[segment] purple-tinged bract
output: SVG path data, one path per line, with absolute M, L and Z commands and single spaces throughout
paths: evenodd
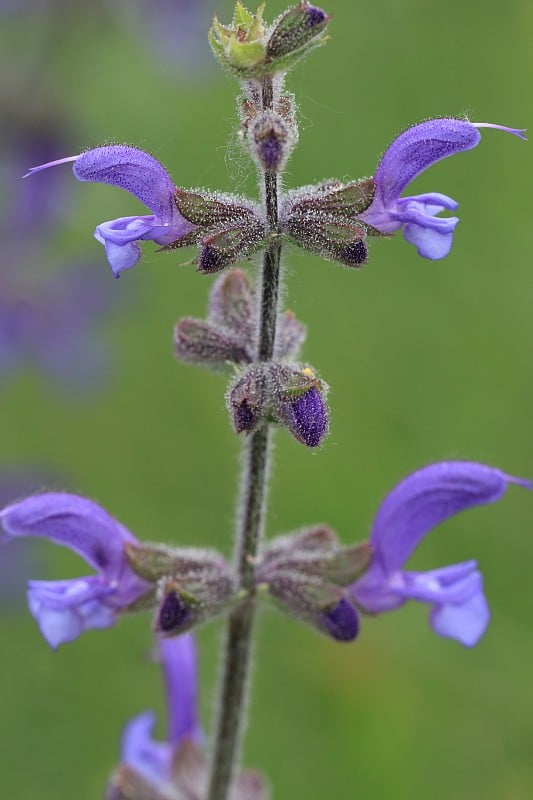
M 373 553 L 370 569 L 350 588 L 351 596 L 362 609 L 373 614 L 398 608 L 410 599 L 431 604 L 430 621 L 433 630 L 441 636 L 455 639 L 467 647 L 475 645 L 484 633 L 490 618 L 490 614 L 483 590 L 483 580 L 474 560 L 430 571 L 418 572 L 405 571 L 403 567 L 425 535 L 441 522 L 468 508 L 498 501 L 504 494 L 509 484 L 516 484 L 532 489 L 532 482 L 509 476 L 495 468 L 472 462 L 441 462 L 426 467 L 408 476 L 391 491 L 379 508 L 373 523 L 369 542 Z

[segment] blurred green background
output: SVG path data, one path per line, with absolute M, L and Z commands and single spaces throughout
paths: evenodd
M 357 273 L 300 252 L 286 251 L 286 301 L 310 327 L 304 354 L 331 386 L 332 433 L 318 453 L 308 451 L 280 431 L 276 439 L 267 530 L 271 536 L 313 522 L 329 522 L 346 543 L 365 537 L 380 499 L 401 477 L 424 464 L 446 458 L 480 460 L 521 476 L 533 476 L 532 415 L 531 146 L 489 129 L 475 151 L 443 161 L 417 180 L 412 192 L 440 191 L 460 200 L 460 220 L 451 254 L 444 262 L 424 262 L 401 237 L 373 243 L 369 266 Z M 533 666 L 531 564 L 533 553 L 533 496 L 513 488 L 499 505 L 465 513 L 428 538 L 415 556 L 414 567 L 431 568 L 471 558 L 479 559 L 493 616 L 487 635 L 472 652 L 432 634 L 426 622 L 426 609 L 415 605 L 364 623 L 358 642 L 337 645 L 271 611 L 260 619 L 244 762 L 265 769 L 280 800 L 366 798 L 405 800 L 525 800 L 533 796 Z M 97 500 L 141 538 L 183 544 L 216 546 L 230 554 L 240 442 L 230 432 L 223 399 L 225 380 L 174 361 L 171 329 L 178 316 L 203 314 L 211 280 L 177 264 L 181 254 L 157 255 L 149 244 L 138 267 L 115 282 L 91 231 L 98 222 L 138 211 L 139 203 L 118 189 L 73 183 L 68 202 L 34 274 L 84 252 L 108 278 L 108 291 L 121 305 L 100 331 L 114 360 L 110 380 L 91 395 L 72 396 L 45 377 L 24 369 L 0 385 L 1 468 L 37 464 L 63 477 L 67 487 Z M 506 2 L 394 0 L 359 3 L 331 0 L 331 40 L 287 80 L 299 103 L 300 144 L 288 167 L 286 186 L 372 174 L 381 152 L 404 127 L 428 117 L 468 114 L 471 119 L 517 126 L 531 125 L 533 6 L 528 0 Z M 254 192 L 253 174 L 236 137 L 235 84 L 216 70 L 205 39 L 194 40 L 194 60 L 170 59 L 153 34 L 125 17 L 127 5 L 44 7 L 2 16 L 0 38 L 5 81 L 34 70 L 33 93 L 20 92 L 20 106 L 61 103 L 71 121 L 71 153 L 105 142 L 127 142 L 148 149 L 161 159 L 179 185 Z M 163 696 L 159 671 L 149 660 L 149 618 L 124 619 L 114 630 L 90 633 L 52 653 L 25 608 L 6 603 L 0 621 L 3 645 L 0 690 L 0 794 L 19 800 L 95 800 L 118 758 L 121 728 L 129 717 L 147 708 L 157 709 L 163 734 Z M 203 723 L 209 731 L 214 698 L 220 623 L 200 630 Z M 85 566 L 68 552 L 43 546 L 38 577 L 59 578 L 84 574 Z M 174 25 L 179 56 L 182 4 L 178 4 Z M 221 0 L 217 9 L 223 21 L 231 16 L 231 3 Z M 266 17 L 272 19 L 286 4 L 271 0 Z

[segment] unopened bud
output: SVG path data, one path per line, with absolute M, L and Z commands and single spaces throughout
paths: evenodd
M 264 237 L 265 231 L 263 224 L 256 220 L 246 219 L 236 225 L 228 227 L 202 239 L 197 271 L 207 274 L 215 273 L 243 258 L 247 258 L 258 246 Z
M 165 634 L 174 633 L 179 633 L 189 628 L 194 620 L 194 613 L 191 605 L 186 603 L 180 596 L 177 589 L 171 586 L 166 589 L 167 593 L 164 598 L 157 614 L 156 629 Z
M 309 49 L 314 46 L 324 43 L 324 32 L 331 18 L 321 9 L 304 0 L 297 5 L 287 10 L 274 25 L 267 44 L 267 60 L 274 60 L 288 55 L 297 54 L 303 49 Z
M 347 599 L 343 598 L 332 608 L 323 613 L 323 622 L 329 633 L 332 637 L 338 641 L 347 642 L 351 641 L 357 637 L 359 630 L 359 620 L 358 615 L 355 609 Z
M 276 387 L 273 398 L 275 411 L 279 420 L 298 441 L 309 447 L 317 447 L 322 441 L 329 429 L 329 414 L 325 399 L 328 386 L 321 381 L 309 367 L 301 368 L 279 367 L 274 372 Z
M 297 136 L 297 130 L 295 126 L 291 126 L 278 114 L 268 111 L 257 114 L 247 129 L 247 137 L 253 158 L 260 169 L 273 172 L 281 172 L 284 168 L 296 142 Z
M 244 433 L 249 434 L 256 429 L 266 416 L 267 406 L 267 385 L 268 381 L 267 370 L 260 365 L 255 365 L 250 367 L 242 374 L 236 380 L 230 387 L 227 396 L 227 403 L 234 429 L 237 434 Z
M 224 67 L 239 76 L 255 75 L 257 68 L 265 61 L 265 46 L 264 41 L 265 29 L 262 19 L 263 3 L 254 14 L 247 10 L 241 2 L 237 0 L 235 7 L 233 20 L 231 25 L 222 25 L 215 16 L 209 35 L 209 40 L 215 56 Z

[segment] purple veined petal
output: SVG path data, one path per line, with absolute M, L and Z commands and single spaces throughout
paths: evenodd
M 392 207 L 407 185 L 430 166 L 442 159 L 460 152 L 472 149 L 479 143 L 481 137 L 475 126 L 464 120 L 449 118 L 441 118 L 427 121 L 411 127 L 398 136 L 385 152 L 379 164 L 375 175 L 377 204 L 378 210 L 381 205 L 385 208 Z M 374 205 L 374 200 L 370 207 Z
M 455 639 L 466 647 L 474 647 L 485 632 L 490 620 L 490 611 L 484 595 L 482 591 L 477 594 L 473 594 L 468 601 L 460 605 L 454 605 L 434 606 L 430 613 L 430 624 L 435 633 L 443 637 Z
M 0 511 L 0 522 L 6 537 L 29 536 L 44 537 L 58 544 L 68 547 L 79 554 L 92 566 L 110 578 L 116 577 L 123 571 L 125 560 L 123 543 L 137 541 L 129 531 L 97 504 L 85 498 L 75 495 L 63 493 L 46 493 L 29 497 Z
M 151 712 L 144 712 L 129 721 L 123 731 L 121 760 L 133 769 L 150 784 L 157 786 L 170 780 L 173 754 L 173 747 L 167 742 L 159 742 L 153 739 L 152 733 L 155 723 L 155 715 Z
M 401 481 L 388 495 L 379 508 L 373 523 L 370 540 L 373 547 L 375 560 L 388 575 L 403 566 L 424 536 L 437 525 L 455 514 L 477 505 L 496 502 L 503 496 L 509 483 L 515 483 L 533 489 L 532 483 L 508 475 L 495 468 L 472 462 L 440 462 L 419 470 Z
M 169 742 L 174 745 L 178 745 L 185 737 L 197 741 L 201 738 L 198 717 L 197 657 L 195 640 L 193 634 L 187 633 L 173 637 L 159 637 L 159 649 L 165 678 L 167 699 L 168 717 L 167 733 Z

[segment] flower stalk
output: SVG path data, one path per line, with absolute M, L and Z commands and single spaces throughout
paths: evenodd
M 271 431 L 269 425 L 262 425 L 245 441 L 242 477 L 242 493 L 240 497 L 236 544 L 236 569 L 244 599 L 238 604 L 229 617 L 224 647 L 223 666 L 218 702 L 218 716 L 215 730 L 208 800 L 226 800 L 239 751 L 240 736 L 243 726 L 255 611 L 254 592 L 254 563 L 260 543 L 265 520 Z M 264 254 L 261 281 L 260 315 L 257 348 L 257 361 L 270 361 L 274 353 L 280 280 L 281 240 L 277 235 L 278 215 L 278 173 L 265 169 L 263 175 L 264 199 L 264 211 L 270 230 Z M 272 110 L 274 102 L 273 78 L 267 76 L 262 79 L 261 101 L 263 110 Z

